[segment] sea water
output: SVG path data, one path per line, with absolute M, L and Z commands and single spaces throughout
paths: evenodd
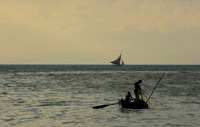
M 121 66 L 99 65 L 0 65 L 0 127 L 7 127 L 13 126 L 20 127 L 105 127 L 131 127 L 136 126 L 151 127 L 192 126 L 196 127 L 200 126 L 200 65 L 131 65 Z M 165 74 L 155 90 L 152 96 L 158 103 L 164 105 L 163 108 L 141 109 L 120 109 L 118 105 L 113 105 L 100 109 L 93 109 L 92 107 L 105 104 L 110 104 L 118 102 L 118 99 L 124 98 L 129 90 L 134 98 L 134 82 L 135 82 L 141 79 L 143 81 L 141 85 L 142 89 L 147 93 L 148 97 L 164 72 Z

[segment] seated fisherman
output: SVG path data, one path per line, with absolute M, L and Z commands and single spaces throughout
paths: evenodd
M 133 99 L 131 93 L 129 92 L 127 92 L 127 94 L 125 98 L 125 101 L 129 101 Z

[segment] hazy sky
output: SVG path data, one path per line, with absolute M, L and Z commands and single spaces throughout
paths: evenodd
M 118 57 L 121 51 L 125 64 L 200 64 L 200 0 L 0 0 L 0 64 L 106 64 Z

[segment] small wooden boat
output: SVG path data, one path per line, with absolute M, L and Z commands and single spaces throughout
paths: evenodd
M 135 102 L 126 101 L 122 99 L 118 102 L 119 107 L 122 108 L 137 109 L 148 109 L 149 108 L 147 103 L 145 102 L 143 102 L 145 101 L 141 99 L 135 100 L 133 101 Z

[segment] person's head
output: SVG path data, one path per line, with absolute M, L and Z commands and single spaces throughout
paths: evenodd
M 142 83 L 142 80 L 139 80 L 138 82 L 139 84 Z
M 128 92 L 126 93 L 129 95 L 132 93 Z

